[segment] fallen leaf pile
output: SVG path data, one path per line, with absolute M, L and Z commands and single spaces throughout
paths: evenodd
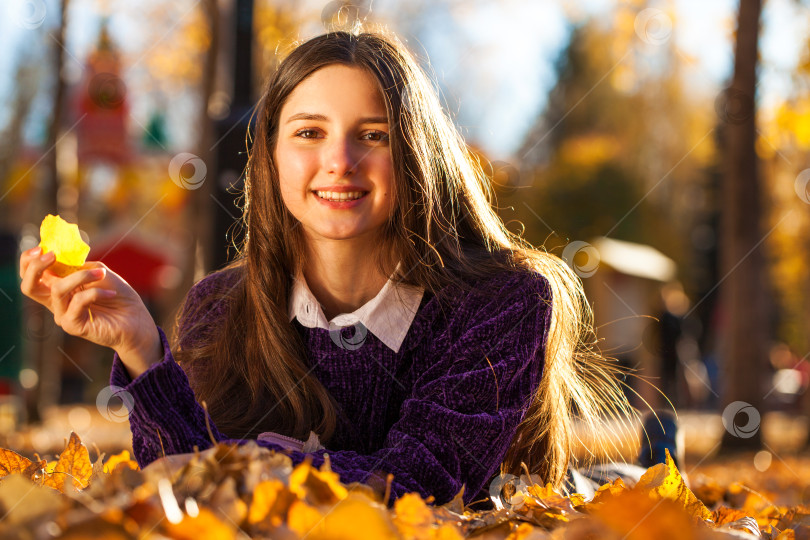
M 451 502 L 437 507 L 414 492 L 398 498 L 389 509 L 382 494 L 363 484 L 342 484 L 327 462 L 318 470 L 307 461 L 293 467 L 289 457 L 250 443 L 240 446 L 219 444 L 203 452 L 162 458 L 141 471 L 126 451 L 105 460 L 103 453 L 92 464 L 88 451 L 76 434 L 72 432 L 65 448 L 55 461 L 31 460 L 9 450 L 0 449 L 0 538 L 41 539 L 178 539 L 193 540 L 251 538 L 307 539 L 425 539 L 448 540 L 472 537 L 486 539 L 684 539 L 741 538 L 792 539 L 810 538 L 810 508 L 775 506 L 767 496 L 735 483 L 724 486 L 703 476 L 689 489 L 669 456 L 666 463 L 652 466 L 633 487 L 618 479 L 599 488 L 592 500 L 577 494 L 564 496 L 550 486 L 528 485 L 504 497 L 493 511 L 473 511 L 462 504 L 463 489 Z

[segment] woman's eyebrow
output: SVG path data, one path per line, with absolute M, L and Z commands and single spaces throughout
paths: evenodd
M 322 114 L 301 112 L 303 113 L 296 113 L 287 119 L 286 124 L 297 120 L 320 121 L 329 121 L 328 117 Z M 362 118 L 359 123 L 362 124 L 387 124 L 389 119 L 385 116 L 372 117 Z
M 303 112 L 295 114 L 288 118 L 287 123 L 298 120 L 328 121 L 327 117 L 321 114 L 307 113 Z

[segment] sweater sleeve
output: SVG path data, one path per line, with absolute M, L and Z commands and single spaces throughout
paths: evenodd
M 488 302 L 466 300 L 459 305 L 446 331 L 420 353 L 424 356 L 414 361 L 424 366 L 409 396 L 402 404 L 399 417 L 387 434 L 382 448 L 370 454 L 325 449 L 307 453 L 289 450 L 269 441 L 259 441 L 260 445 L 286 453 L 296 465 L 310 456 L 314 466 L 321 467 L 328 453 L 332 469 L 344 483 L 358 482 L 384 484 L 387 473 L 393 474 L 391 502 L 408 492 L 419 492 L 423 497 L 434 496 L 438 505 L 450 501 L 465 486 L 464 502 L 471 502 L 497 470 L 522 419 L 540 379 L 551 312 L 551 296 L 547 281 L 540 275 L 536 277 L 513 279 L 506 283 L 497 298 Z M 172 358 L 164 333 L 160 330 L 165 352 L 164 360 L 132 381 L 115 355 L 111 381 L 131 394 L 134 403 L 130 415 L 135 457 L 142 467 L 162 455 L 189 452 L 196 446 L 202 450 L 212 445 L 205 423 L 206 413 L 196 401 L 184 372 Z M 215 440 L 240 443 L 245 441 L 226 439 L 208 418 Z

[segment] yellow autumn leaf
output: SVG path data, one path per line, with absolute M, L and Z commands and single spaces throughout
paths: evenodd
M 110 457 L 104 464 L 103 469 L 106 474 L 111 474 L 119 464 L 124 464 L 132 470 L 139 470 L 138 463 L 131 459 L 130 454 L 128 450 L 123 450 L 123 451 Z
M 321 470 L 312 467 L 310 457 L 295 467 L 289 478 L 289 488 L 291 492 L 301 499 L 315 505 L 332 505 L 347 496 L 348 491 L 340 482 L 339 475 L 331 471 L 325 462 Z
M 667 449 L 665 463 L 661 463 L 649 468 L 641 477 L 633 490 L 678 502 L 690 515 L 702 521 L 713 519 L 712 512 L 688 489 Z
M 206 508 L 201 508 L 198 515 L 194 517 L 185 514 L 183 518 L 179 523 L 174 524 L 166 521 L 164 526 L 168 535 L 175 540 L 227 540 L 236 538 L 236 533 L 234 529 L 222 521 L 210 510 Z
M 44 475 L 43 484 L 65 493 L 65 486 L 70 485 L 80 490 L 87 487 L 92 473 L 92 464 L 89 457 L 89 452 L 75 432 L 72 431 L 66 447 L 60 455 L 52 474 Z
M 85 262 L 91 247 L 83 241 L 77 225 L 65 222 L 60 216 L 48 214 L 43 220 L 40 227 L 40 245 L 43 254 L 52 251 L 57 255 L 55 261 L 48 270 L 59 276 L 63 277 L 79 269 Z
M 253 495 L 248 514 L 248 523 L 255 524 L 269 519 L 271 525 L 277 527 L 283 522 L 283 517 L 293 500 L 293 496 L 281 480 L 277 479 L 273 479 L 260 482 L 254 490 Z
M 434 518 L 433 513 L 418 493 L 408 493 L 397 499 L 394 504 L 394 524 L 405 539 L 417 539 L 426 538 L 429 534 Z

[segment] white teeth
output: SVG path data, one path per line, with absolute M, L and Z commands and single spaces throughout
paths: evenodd
M 353 200 L 361 198 L 365 194 L 362 192 L 348 192 L 342 193 L 326 191 L 316 191 L 316 194 L 320 197 L 327 200 L 334 201 L 342 201 Z

